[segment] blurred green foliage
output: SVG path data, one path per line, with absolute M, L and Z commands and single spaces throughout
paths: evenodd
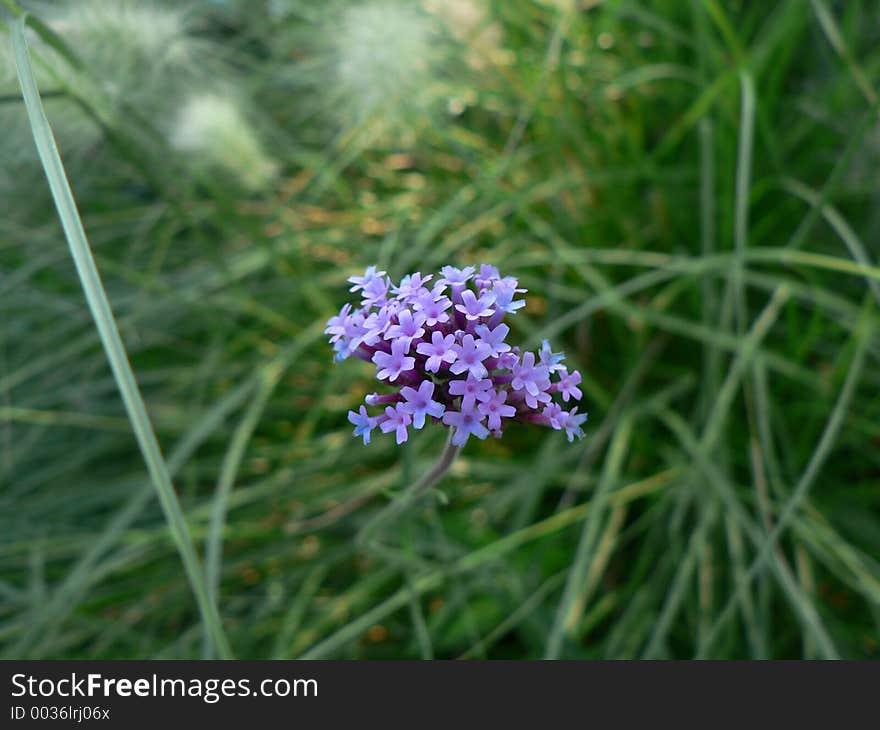
M 208 1 L 180 2 L 30 2 L 29 42 L 37 80 L 110 301 L 197 547 L 204 556 L 213 516 L 223 516 L 218 605 L 235 656 L 389 658 L 876 657 L 880 651 L 880 180 L 880 24 L 870 0 L 781 0 L 775 3 L 649 0 Z M 178 658 L 210 655 L 199 614 L 84 299 L 34 148 L 8 40 L 17 3 L 7 1 L 0 40 L 0 646 L 5 657 Z M 469 444 L 433 497 L 399 518 L 386 533 L 387 552 L 364 551 L 353 540 L 361 527 L 438 458 L 445 435 L 427 428 L 402 449 L 382 437 L 366 448 L 353 438 L 345 413 L 374 388 L 372 367 L 351 361 L 335 366 L 321 326 L 349 298 L 345 278 L 374 262 L 394 275 L 486 261 L 518 276 L 530 292 L 513 334 L 532 347 L 548 336 L 586 376 L 587 439 L 574 445 L 542 429 L 510 429 L 503 440 Z

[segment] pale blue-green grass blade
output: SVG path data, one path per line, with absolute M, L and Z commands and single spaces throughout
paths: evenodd
M 51 129 L 43 108 L 29 56 L 25 31 L 25 19 L 23 15 L 12 27 L 12 36 L 17 72 L 34 139 L 89 307 L 142 453 L 199 607 L 203 622 L 208 626 L 219 657 L 231 657 L 232 653 L 218 616 L 210 601 L 206 579 L 192 540 L 182 508 L 178 499 L 118 330 L 109 301 L 103 287 Z

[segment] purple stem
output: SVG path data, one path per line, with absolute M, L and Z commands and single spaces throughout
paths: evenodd
M 489 320 L 487 325 L 490 330 L 494 330 L 502 321 L 504 319 L 505 313 L 504 311 L 499 309 L 500 310 L 496 310 Z
M 394 403 L 402 400 L 402 396 L 398 393 L 394 393 L 392 394 L 377 395 L 374 397 L 367 396 L 367 405 L 374 406 L 384 404 Z

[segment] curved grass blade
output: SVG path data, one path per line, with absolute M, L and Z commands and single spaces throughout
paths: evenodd
M 12 37 L 16 67 L 32 133 L 87 301 L 139 445 L 200 610 L 202 620 L 211 636 L 218 656 L 230 659 L 232 652 L 221 625 L 218 613 L 209 599 L 206 579 L 192 540 L 187 523 L 173 487 L 169 473 L 133 373 L 87 239 L 53 134 L 43 108 L 29 56 L 25 34 L 25 16 L 21 16 L 13 26 Z
M 863 323 L 855 345 L 855 352 L 844 383 L 810 459 L 802 474 L 781 510 L 775 525 L 759 547 L 757 554 L 745 575 L 745 585 L 737 586 L 709 633 L 703 646 L 698 649 L 697 658 L 705 658 L 717 639 L 722 628 L 733 615 L 736 602 L 740 598 L 740 593 L 758 574 L 764 565 L 772 556 L 773 549 L 803 503 L 810 489 L 838 439 L 858 383 L 861 378 L 866 354 L 871 335 L 867 325 Z

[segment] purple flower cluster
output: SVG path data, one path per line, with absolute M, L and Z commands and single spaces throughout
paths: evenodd
M 538 352 L 522 352 L 505 341 L 510 330 L 503 320 L 506 314 L 515 314 L 526 302 L 516 296 L 525 292 L 514 277 L 502 277 L 494 266 L 483 264 L 477 273 L 474 267 L 444 267 L 438 275 L 407 274 L 396 287 L 384 272 L 369 266 L 363 276 L 351 276 L 351 292 L 360 292 L 361 306 L 355 309 L 350 303 L 328 321 L 326 330 L 339 361 L 353 355 L 376 365 L 376 378 L 398 388 L 394 393 L 367 395 L 366 404 L 348 416 L 355 429 L 354 434 L 369 443 L 374 427 L 385 433 L 394 432 L 398 445 L 408 439 L 408 428 L 421 429 L 429 420 L 454 429 L 452 443 L 462 447 L 471 435 L 484 440 L 490 433 L 499 438 L 507 421 L 536 423 L 566 432 L 569 441 L 584 436 L 581 426 L 588 416 L 574 407 L 566 411 L 552 396 L 557 393 L 564 403 L 581 400 L 581 374 L 562 365 L 563 354 L 552 352 L 546 339 Z M 369 415 L 366 406 L 384 409 L 376 415 Z

